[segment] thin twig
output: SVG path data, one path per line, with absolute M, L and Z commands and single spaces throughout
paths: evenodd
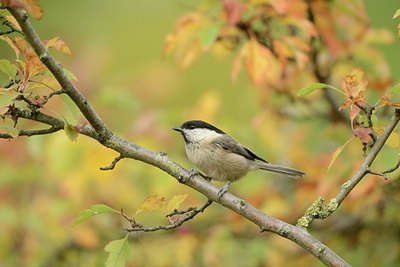
M 178 214 L 183 214 L 183 216 L 182 216 L 175 221 L 170 224 L 166 225 L 161 225 L 153 227 L 146 227 L 141 224 L 137 223 L 135 219 L 134 218 L 130 218 L 125 214 L 124 213 L 122 209 L 121 210 L 121 215 L 131 224 L 131 228 L 125 228 L 126 231 L 131 232 L 152 232 L 160 230 L 168 230 L 176 228 L 182 225 L 183 223 L 192 219 L 198 214 L 202 212 L 208 207 L 212 204 L 213 200 L 208 200 L 203 206 L 199 207 L 194 207 L 190 208 L 185 211 L 175 211 L 167 215 L 167 217 L 171 217 Z
M 387 174 L 391 173 L 397 170 L 400 166 L 400 161 L 398 161 L 395 166 L 391 168 L 381 172 L 375 171 L 372 170 L 368 168 L 367 171 L 370 174 L 381 176 L 386 180 L 388 179 Z
M 100 167 L 100 170 L 106 171 L 107 170 L 113 170 L 118 162 L 125 157 L 122 155 L 120 155 L 114 159 L 111 163 L 111 164 L 105 167 Z
M 301 227 L 306 228 L 316 219 L 324 219 L 328 217 L 335 212 L 340 205 L 345 199 L 348 195 L 363 178 L 366 174 L 371 173 L 370 168 L 372 164 L 388 138 L 398 124 L 400 120 L 400 109 L 395 109 L 394 113 L 391 119 L 384 130 L 375 143 L 366 157 L 360 168 L 358 170 L 351 178 L 351 179 L 344 183 L 335 198 L 331 199 L 327 205 L 324 205 L 325 200 L 321 197 L 314 202 L 307 210 L 305 214 L 298 220 L 297 225 Z M 389 169 L 395 171 L 398 167 L 396 164 L 395 168 Z

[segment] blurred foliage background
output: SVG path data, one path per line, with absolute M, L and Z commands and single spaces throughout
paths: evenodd
M 359 141 L 351 142 L 336 161 L 331 170 L 326 172 L 333 151 L 353 135 L 348 124 L 315 115 L 329 109 L 319 93 L 312 97 L 307 105 L 297 104 L 280 93 L 268 94 L 251 83 L 243 71 L 234 83 L 230 77 L 234 54 L 218 58 L 205 53 L 188 69 L 179 68 L 172 57 L 163 58 L 163 46 L 166 35 L 172 32 L 179 17 L 192 11 L 200 1 L 121 1 L 117 3 L 89 0 L 52 1 L 41 0 L 45 14 L 42 20 L 32 22 L 42 39 L 58 36 L 72 48 L 72 57 L 54 52 L 57 59 L 78 77 L 76 84 L 109 126 L 117 133 L 138 144 L 156 151 L 165 151 L 173 159 L 190 169 L 184 153 L 182 139 L 170 129 L 189 119 L 202 119 L 217 125 L 269 161 L 299 168 L 309 174 L 304 180 L 296 181 L 260 172 L 252 173 L 230 187 L 230 191 L 248 201 L 266 213 L 294 224 L 310 204 L 320 196 L 330 199 L 363 161 L 363 155 Z M 81 211 L 96 203 L 103 203 L 132 215 L 143 200 L 153 194 L 169 197 L 181 194 L 189 195 L 182 207 L 200 206 L 206 199 L 157 169 L 139 162 L 123 159 L 113 171 L 99 171 L 100 167 L 107 165 L 118 155 L 81 135 L 76 142 L 70 142 L 63 132 L 50 135 L 0 141 L 0 219 L 2 227 L 0 238 L 0 266 L 102 266 L 107 256 L 102 249 L 110 240 L 122 238 L 126 222 L 117 215 L 101 215 L 74 227 L 70 225 Z M 252 224 L 214 203 L 207 211 L 178 229 L 171 231 L 130 235 L 131 253 L 127 266 L 321 266 L 319 262 L 295 244 L 272 234 L 262 233 Z M 380 177 L 370 176 L 362 181 L 334 215 L 324 221 L 315 222 L 309 231 L 354 266 L 394 266 L 400 264 L 399 176 L 395 172 L 387 182 Z M 381 2 L 369 0 L 364 3 L 372 24 L 396 35 L 398 21 L 390 19 L 399 6 L 396 0 Z M 390 67 L 381 77 L 391 77 L 393 84 L 400 82 L 399 41 L 394 39 L 391 44 L 378 45 Z M 397 162 L 398 146 L 394 145 L 383 150 L 374 166 L 378 171 L 391 167 Z M 147 226 L 168 223 L 161 211 L 139 214 L 136 219 Z M 62 114 L 67 112 L 62 102 L 52 99 L 46 107 L 48 111 Z M 344 72 L 360 62 L 351 62 L 333 75 L 332 83 L 339 84 Z M 0 58 L 12 58 L 13 52 L 0 41 Z M 294 92 L 313 81 L 306 79 L 292 86 Z

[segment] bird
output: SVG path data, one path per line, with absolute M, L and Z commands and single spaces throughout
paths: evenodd
M 202 174 L 192 170 L 192 174 L 199 174 L 208 179 L 225 182 L 227 183 L 219 190 L 218 194 L 219 198 L 227 191 L 230 184 L 238 180 L 244 176 L 250 171 L 261 170 L 285 175 L 294 178 L 300 178 L 305 176 L 305 172 L 292 168 L 273 164 L 260 157 L 251 150 L 237 141 L 222 130 L 202 120 L 190 120 L 185 122 L 181 125 L 172 129 L 179 132 L 183 135 L 185 150 L 188 160 L 203 172 Z

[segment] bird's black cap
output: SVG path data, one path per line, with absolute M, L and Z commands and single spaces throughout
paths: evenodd
M 221 134 L 225 134 L 225 132 L 218 128 L 206 122 L 199 120 L 192 120 L 184 123 L 179 127 L 174 128 L 174 130 L 181 131 L 183 130 L 181 129 L 207 129 L 212 130 L 216 132 Z

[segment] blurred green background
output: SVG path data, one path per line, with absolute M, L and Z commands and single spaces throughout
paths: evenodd
M 78 77 L 77 86 L 89 100 L 107 124 L 117 133 L 133 142 L 156 151 L 165 151 L 174 160 L 190 168 L 183 151 L 183 143 L 180 136 L 170 129 L 186 120 L 197 118 L 214 123 L 270 161 L 302 169 L 310 175 L 303 181 L 295 181 L 263 173 L 251 173 L 244 179 L 232 185 L 230 191 L 245 199 L 264 212 L 294 224 L 309 205 L 321 195 L 330 199 L 363 159 L 359 143 L 353 141 L 339 158 L 330 172 L 326 172 L 332 152 L 352 136 L 349 127 L 342 124 L 333 125 L 323 120 L 293 120 L 281 116 L 260 100 L 262 93 L 251 84 L 245 74 L 241 74 L 235 83 L 230 80 L 232 57 L 218 60 L 206 54 L 188 70 L 180 70 L 171 58 L 162 59 L 163 44 L 166 34 L 172 30 L 178 17 L 194 9 L 198 1 L 75 1 L 57 1 L 41 0 L 45 14 L 41 21 L 32 21 L 42 40 L 58 36 L 72 48 L 73 56 L 66 56 L 55 52 L 55 57 Z M 109 241 L 123 237 L 125 222 L 118 215 L 101 215 L 74 227 L 70 225 L 81 211 L 96 203 L 103 203 L 132 215 L 146 196 L 156 194 L 170 198 L 181 193 L 189 195 L 182 207 L 201 205 L 206 199 L 157 169 L 139 162 L 123 159 L 113 171 L 99 171 L 100 167 L 108 165 L 118 154 L 81 135 L 76 142 L 70 142 L 62 131 L 51 135 L 0 141 L 0 219 L 2 227 L 0 238 L 0 266 L 102 266 L 107 256 L 103 248 Z M 316 260 L 290 241 L 267 233 L 260 234 L 256 226 L 214 203 L 207 211 L 178 229 L 173 231 L 130 235 L 131 251 L 128 266 L 321 266 Z M 400 263 L 399 177 L 394 175 L 393 181 L 384 181 L 377 176 L 365 179 L 337 213 L 325 221 L 315 223 L 310 232 L 355 266 L 394 266 Z M 385 27 L 397 34 L 397 21 L 391 19 L 399 3 L 395 0 L 381 2 L 368 0 L 366 6 L 373 25 Z M 398 39 L 393 44 L 382 48 L 390 65 L 394 79 L 400 82 L 399 43 Z M 161 212 L 139 214 L 136 219 L 141 223 L 151 226 L 168 223 Z M 397 150 L 386 148 L 375 166 L 379 169 L 393 166 L 396 161 Z M 67 111 L 61 102 L 54 100 L 49 103 L 48 111 L 62 114 Z M 0 58 L 12 58 L 12 51 L 0 42 Z M 274 107 L 283 101 L 276 95 Z

